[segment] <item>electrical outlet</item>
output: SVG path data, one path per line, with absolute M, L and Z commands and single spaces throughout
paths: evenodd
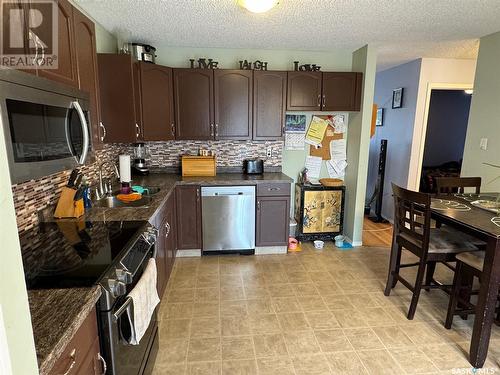
M 487 150 L 488 139 L 486 138 L 481 138 L 480 143 L 480 149 L 485 150 Z
M 271 156 L 272 158 L 272 147 L 267 147 L 266 154 L 266 156 L 270 158 Z

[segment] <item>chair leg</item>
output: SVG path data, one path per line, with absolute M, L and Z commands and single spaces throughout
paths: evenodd
M 432 282 L 436 266 L 436 262 L 430 262 L 427 264 L 427 268 L 425 282 L 426 285 L 430 285 Z M 430 288 L 425 288 L 425 289 L 428 293 L 430 290 Z
M 454 277 L 452 291 L 450 295 L 449 303 L 444 327 L 449 330 L 452 326 L 454 314 L 456 310 L 459 296 L 461 288 L 461 283 L 462 263 L 459 261 L 457 261 Z
M 409 320 L 413 320 L 416 310 L 419 298 L 423 283 L 424 279 L 425 272 L 426 266 L 426 260 L 422 257 L 419 264 L 415 283 L 411 302 L 407 317 Z
M 399 265 L 401 254 L 402 248 L 398 245 L 396 241 L 395 236 L 393 236 L 391 250 L 390 261 L 386 286 L 384 293 L 385 296 L 389 296 L 392 288 L 394 288 L 397 282 L 396 276 L 399 271 Z

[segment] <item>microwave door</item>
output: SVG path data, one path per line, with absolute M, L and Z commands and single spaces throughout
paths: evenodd
M 88 124 L 87 116 L 77 100 L 72 103 L 72 108 L 68 110 L 66 126 L 66 137 L 68 146 L 78 164 L 83 165 L 87 157 L 90 144 L 90 134 Z

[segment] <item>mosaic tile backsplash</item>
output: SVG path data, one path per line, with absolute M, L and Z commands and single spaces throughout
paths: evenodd
M 214 151 L 217 156 L 217 167 L 240 167 L 245 158 L 259 157 L 265 160 L 265 167 L 280 167 L 282 163 L 282 156 L 283 142 L 279 141 L 170 141 L 168 142 L 150 142 L 146 144 L 149 151 L 149 156 L 146 161 L 150 168 L 180 167 L 180 156 L 184 154 L 196 155 L 200 148 Z M 38 224 L 38 211 L 57 203 L 62 187 L 66 185 L 70 171 L 64 171 L 38 179 L 12 185 L 18 228 L 20 232 L 29 229 Z M 97 182 L 99 164 L 106 161 L 117 163 L 118 155 L 127 153 L 133 156 L 133 149 L 131 144 L 105 144 L 102 150 L 95 151 L 95 161 L 84 166 L 80 169 L 92 184 Z M 104 165 L 103 175 L 108 176 L 112 174 L 110 163 Z M 266 152 L 269 146 L 272 150 L 272 157 L 266 157 Z

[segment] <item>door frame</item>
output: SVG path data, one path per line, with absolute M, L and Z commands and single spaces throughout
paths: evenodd
M 420 138 L 415 139 L 415 136 L 412 142 L 412 149 L 418 148 L 417 171 L 414 181 L 408 181 L 409 188 L 414 190 L 419 191 L 422 168 L 426 137 L 431 97 L 432 90 L 473 90 L 475 84 L 471 83 L 462 83 L 458 84 L 450 83 L 428 83 L 426 92 L 424 112 L 422 127 Z

